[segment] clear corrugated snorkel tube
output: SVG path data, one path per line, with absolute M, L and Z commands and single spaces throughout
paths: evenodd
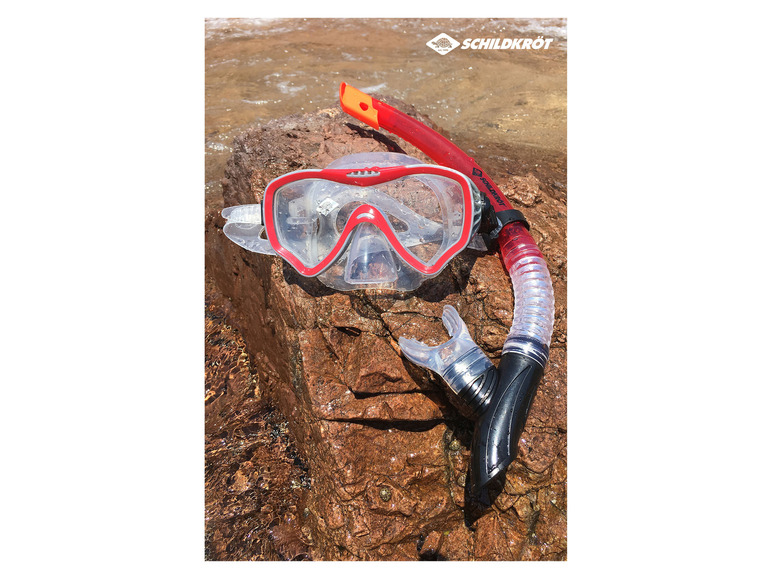
M 554 296 L 550 275 L 544 258 L 530 234 L 522 223 L 514 223 L 510 234 L 504 239 L 500 238 L 500 249 L 503 262 L 511 278 L 514 292 L 514 304 L 513 321 L 502 351 L 503 355 L 510 352 L 519 353 L 533 359 L 544 368 L 548 359 L 549 349 L 554 322 Z

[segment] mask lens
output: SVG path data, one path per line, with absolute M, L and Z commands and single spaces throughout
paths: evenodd
M 334 227 L 334 222 L 326 217 L 341 207 L 333 200 L 338 196 L 339 190 L 347 187 L 321 179 L 304 179 L 284 185 L 275 191 L 274 198 L 274 207 L 275 231 L 281 245 L 293 253 L 306 267 L 314 267 L 327 257 L 341 235 Z
M 461 185 L 451 178 L 427 174 L 404 176 L 384 183 L 363 187 L 319 179 L 302 179 L 280 187 L 274 194 L 274 216 L 277 236 L 282 246 L 288 249 L 307 267 L 314 267 L 327 257 L 338 242 L 351 214 L 361 205 L 368 204 L 378 209 L 388 221 L 401 245 L 425 265 L 431 265 L 451 246 L 458 242 L 463 231 L 463 209 L 464 197 Z
M 403 177 L 384 185 L 389 185 L 389 195 L 409 212 L 394 210 L 387 215 L 390 220 L 397 219 L 409 225 L 401 230 L 395 227 L 395 232 L 402 245 L 420 261 L 426 265 L 431 265 L 452 245 L 459 241 L 463 228 L 463 191 L 461 185 L 454 180 L 446 177 L 424 174 Z

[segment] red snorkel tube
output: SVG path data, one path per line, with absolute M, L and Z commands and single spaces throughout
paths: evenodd
M 527 222 L 474 160 L 447 139 L 412 117 L 342 82 L 340 89 L 340 103 L 344 111 L 375 129 L 383 128 L 415 146 L 436 162 L 464 173 L 486 195 L 495 214 L 496 224 L 490 236 L 498 239 L 502 261 L 512 280 L 515 296 L 513 323 L 504 345 L 498 370 L 471 339 L 464 323 L 452 306 L 445 306 L 443 320 L 452 337 L 448 342 L 434 347 L 428 347 L 414 340 L 399 338 L 400 347 L 408 359 L 440 374 L 453 393 L 453 399 L 462 410 L 476 419 L 472 445 L 471 470 L 472 493 L 479 495 L 514 460 L 520 435 L 539 381 L 546 365 L 554 320 L 554 296 L 546 262 L 529 232 Z

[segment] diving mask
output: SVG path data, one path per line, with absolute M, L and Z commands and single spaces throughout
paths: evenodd
M 469 178 L 457 171 L 441 166 L 424 164 L 411 156 L 395 153 L 359 153 L 340 158 L 322 170 L 302 170 L 286 174 L 270 182 L 266 189 L 262 204 L 246 205 L 225 208 L 222 213 L 225 220 L 224 233 L 233 242 L 253 252 L 281 256 L 303 276 L 319 278 L 324 284 L 339 290 L 380 288 L 401 291 L 414 290 L 425 280 L 438 275 L 451 259 L 469 245 L 479 228 L 484 206 L 484 199 Z M 485 248 L 477 239 L 473 246 Z

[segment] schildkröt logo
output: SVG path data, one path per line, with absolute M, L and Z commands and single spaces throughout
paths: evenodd
M 444 33 L 443 32 L 425 44 L 443 56 L 460 45 L 461 43 Z
M 443 56 L 459 46 L 463 50 L 547 50 L 555 39 L 551 38 L 545 38 L 541 35 L 536 38 L 467 38 L 460 43 L 445 33 L 442 33 L 425 44 Z

